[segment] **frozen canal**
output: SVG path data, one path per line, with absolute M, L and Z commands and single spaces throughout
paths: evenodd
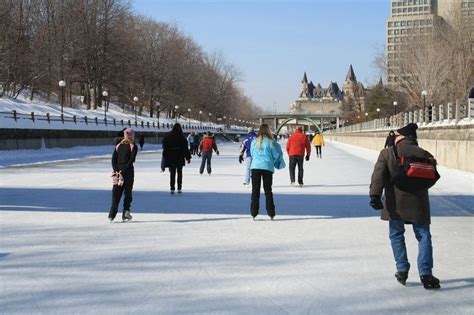
M 238 144 L 226 144 L 221 147 L 221 156 L 213 156 L 213 176 L 198 175 L 198 161 L 194 160 L 184 170 L 183 195 L 169 195 L 169 173 L 160 173 L 161 152 L 139 153 L 135 167 L 136 173 L 132 208 L 133 222 L 109 224 L 107 217 L 111 196 L 109 156 L 5 168 L 0 169 L 0 314 L 303 314 L 474 314 L 474 308 L 474 174 L 440 168 L 441 180 L 431 192 L 435 275 L 440 278 L 442 289 L 436 292 L 423 290 L 416 269 L 417 245 L 412 231 L 408 229 L 406 235 L 412 268 L 407 287 L 400 286 L 393 276 L 395 269 L 388 237 L 388 227 L 368 205 L 368 186 L 377 152 L 334 143 L 323 148 L 323 159 L 312 159 L 305 163 L 305 188 L 290 187 L 287 167 L 273 177 L 277 217 L 272 223 L 266 215 L 262 198 L 259 219 L 253 223 L 249 214 L 250 188 L 242 185 L 243 165 L 238 163 Z M 23 163 L 26 156 L 18 156 Z

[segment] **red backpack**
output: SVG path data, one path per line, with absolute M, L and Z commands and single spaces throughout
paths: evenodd
M 394 155 L 397 162 L 391 175 L 391 183 L 403 191 L 412 192 L 430 188 L 439 180 L 440 176 L 437 170 L 435 158 L 406 157 L 408 156 L 398 155 L 396 144 L 390 148 Z

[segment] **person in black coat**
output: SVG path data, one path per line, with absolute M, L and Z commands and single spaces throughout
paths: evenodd
M 391 130 L 388 135 L 385 142 L 384 148 L 387 148 L 395 145 L 395 138 L 396 138 L 395 134 L 393 130 Z
M 165 167 L 168 167 L 170 172 L 170 186 L 171 194 L 174 194 L 176 181 L 176 173 L 178 174 L 177 181 L 177 185 L 178 193 L 182 193 L 182 170 L 186 160 L 189 164 L 191 160 L 190 152 L 188 146 L 188 142 L 183 133 L 181 125 L 177 122 L 173 127 L 170 133 L 169 133 L 164 137 L 162 145 L 163 151 L 163 155 Z
M 115 177 L 112 193 L 112 203 L 108 217 L 111 222 L 115 219 L 122 194 L 124 194 L 123 210 L 122 221 L 128 221 L 132 219 L 130 212 L 130 208 L 132 200 L 132 192 L 134 181 L 134 164 L 137 153 L 137 147 L 134 141 L 134 131 L 128 127 L 127 129 L 123 131 L 124 139 L 117 144 L 114 150 L 112 157 L 113 176 Z

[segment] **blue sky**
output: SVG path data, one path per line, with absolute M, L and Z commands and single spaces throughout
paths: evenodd
M 324 87 L 328 87 L 330 81 L 336 81 L 341 87 L 350 64 L 353 65 L 357 78 L 366 85 L 378 82 L 378 74 L 372 66 L 373 57 L 378 47 L 384 44 L 385 36 L 385 22 L 389 14 L 390 0 L 301 0 L 297 1 L 285 0 L 252 0 L 133 0 L 133 6 L 136 12 L 163 21 L 174 23 L 186 34 L 190 36 L 208 52 L 220 51 L 227 61 L 237 66 L 244 74 L 240 84 L 246 95 L 250 96 L 258 105 L 267 110 L 286 111 L 290 103 L 299 96 L 300 82 L 305 71 L 314 84 L 321 83 Z

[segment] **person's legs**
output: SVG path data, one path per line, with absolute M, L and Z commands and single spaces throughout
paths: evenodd
M 304 158 L 302 156 L 298 156 L 297 158 L 298 174 L 298 183 L 301 185 L 303 185 L 303 179 L 304 173 L 303 164 Z
M 266 171 L 262 171 L 263 180 L 263 184 L 266 200 L 266 207 L 267 213 L 272 219 L 275 215 L 275 207 L 273 197 L 272 189 L 272 185 L 273 173 L 265 170 Z
M 118 208 L 123 191 L 123 186 L 114 185 L 113 187 L 112 194 L 112 202 L 108 217 L 110 218 L 108 219 L 113 219 L 115 218 L 118 211 Z
M 210 174 L 211 174 L 212 171 L 211 166 L 212 153 L 211 151 L 206 153 L 208 154 L 207 157 L 207 173 Z
M 322 157 L 322 152 L 321 148 L 323 147 L 320 146 L 316 146 L 317 157 L 321 157 L 320 158 Z
M 132 173 L 133 174 L 128 174 L 124 175 L 124 182 L 123 186 L 124 192 L 124 198 L 123 211 L 125 214 L 125 211 L 130 211 L 130 209 L 131 203 L 133 199 L 132 197 L 132 193 L 134 181 L 134 174 Z
M 170 190 L 173 191 L 175 190 L 176 174 L 176 170 L 178 169 L 174 166 L 170 166 L 169 168 L 170 176 Z
M 178 167 L 177 168 L 177 185 L 178 191 L 181 191 L 182 189 L 182 184 L 183 174 L 182 172 L 183 168 L 184 167 L 180 166 Z
M 261 178 L 261 170 L 254 170 L 256 169 L 252 170 L 251 171 L 252 189 L 251 200 L 251 215 L 252 217 L 256 217 L 258 215 L 259 211 L 259 200 L 260 196 Z
M 296 157 L 292 156 L 290 156 L 289 159 L 289 168 L 290 178 L 290 182 L 293 183 L 295 182 L 295 170 L 297 162 L 297 161 Z
M 244 183 L 248 185 L 250 182 L 251 172 L 250 168 L 251 164 L 251 157 L 247 157 L 245 160 L 245 170 L 244 179 Z
M 389 235 L 392 249 L 394 257 L 396 264 L 397 271 L 402 272 L 408 272 L 410 268 L 410 265 L 408 261 L 404 235 L 405 229 L 403 220 L 390 220 L 389 223 Z
M 206 163 L 206 153 L 208 152 L 202 152 L 201 155 L 201 160 L 200 171 L 199 169 L 200 174 L 203 174 L 205 165 Z
M 418 246 L 419 248 L 417 261 L 419 274 L 420 276 L 425 275 L 431 275 L 433 266 L 433 253 L 431 237 L 430 228 L 429 224 L 418 224 L 414 223 L 413 228 L 416 238 L 418 241 Z

